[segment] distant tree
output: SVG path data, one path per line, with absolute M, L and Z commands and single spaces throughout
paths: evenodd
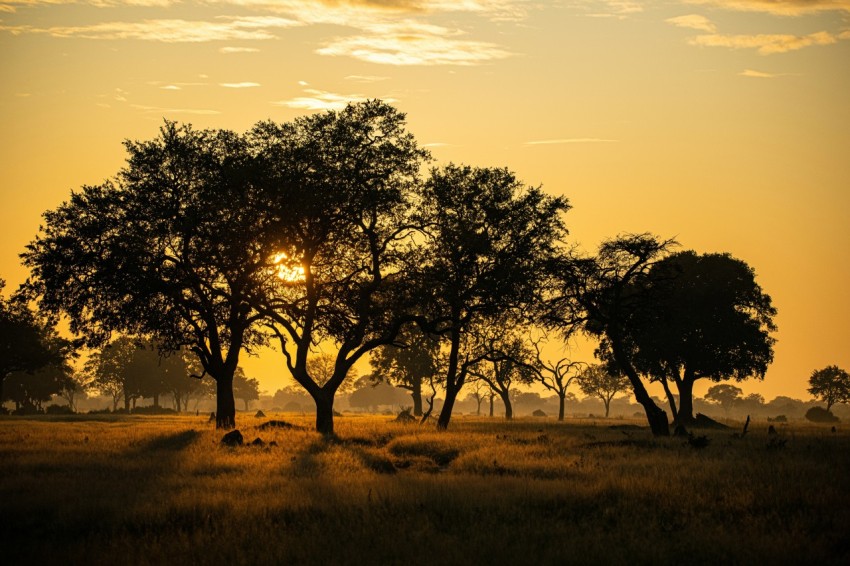
M 6 299 L 1 295 L 6 282 L 0 278 L 0 403 L 10 398 L 3 389 L 8 378 L 15 373 L 32 374 L 40 370 L 51 368 L 63 370 L 74 352 L 73 343 L 59 337 L 51 323 L 32 311 L 27 305 L 25 297 L 19 296 Z M 20 398 L 20 384 L 27 379 L 23 376 L 18 376 L 18 391 L 15 395 Z M 57 375 L 54 371 L 48 375 Z
M 513 386 L 517 383 L 530 383 L 534 374 L 530 369 L 530 352 L 522 339 L 516 336 L 489 340 L 486 356 L 477 363 L 471 366 L 469 371 L 472 377 L 485 383 L 499 396 L 503 403 L 505 410 L 505 420 L 513 420 Z
M 235 398 L 243 400 L 246 412 L 248 411 L 250 401 L 259 400 L 259 383 L 257 379 L 253 378 L 247 378 L 242 368 L 237 368 L 234 377 L 233 386 Z
M 112 411 L 117 410 L 119 403 L 125 396 L 124 368 L 129 362 L 135 345 L 129 338 L 121 337 L 111 342 L 100 349 L 93 351 L 86 362 L 84 370 L 87 375 L 93 389 L 112 398 Z M 129 408 L 129 395 L 125 407 Z
M 68 376 L 68 379 L 60 390 L 57 395 L 68 403 L 69 409 L 73 412 L 77 412 L 77 402 L 80 398 L 85 399 L 87 391 L 91 387 L 85 372 L 79 372 L 71 370 Z
M 439 370 L 440 343 L 437 338 L 424 333 L 413 327 L 408 327 L 399 336 L 394 343 L 379 347 L 372 352 L 370 362 L 373 371 L 372 375 L 376 380 L 385 381 L 396 387 L 410 391 L 413 403 L 413 416 L 422 417 L 422 404 L 423 384 L 427 384 L 428 378 L 434 375 Z
M 587 367 L 578 375 L 577 382 L 582 392 L 586 395 L 599 398 L 603 402 L 605 409 L 605 417 L 608 418 L 610 413 L 610 404 L 613 398 L 619 393 L 629 390 L 629 380 L 623 375 L 613 371 L 601 364 L 595 364 Z
M 762 379 L 773 358 L 774 339 L 770 334 L 777 329 L 772 321 L 776 313 L 770 298 L 756 282 L 754 270 L 744 262 L 727 254 L 697 254 L 691 250 L 673 254 L 654 264 L 643 279 L 634 283 L 642 288 L 634 292 L 648 297 L 650 308 L 643 309 L 633 317 L 627 330 L 635 368 L 664 385 L 676 422 L 686 425 L 693 422 L 693 386 L 697 380 L 708 379 L 717 383 L 731 379 L 741 381 L 751 378 Z M 679 404 L 678 411 L 667 381 L 677 385 Z
M 455 401 L 472 368 L 489 353 L 473 337 L 485 330 L 496 316 L 506 320 L 527 315 L 538 298 L 550 258 L 556 254 L 566 232 L 561 216 L 570 208 L 566 199 L 547 196 L 540 188 L 523 186 L 509 170 L 450 165 L 433 171 L 422 189 L 420 217 L 425 241 L 417 266 L 417 278 L 421 284 L 421 302 L 425 315 L 432 323 L 428 329 L 442 337 L 446 345 L 447 358 L 444 381 L 446 398 L 437 425 L 441 430 L 448 427 Z
M 577 379 L 581 370 L 587 366 L 585 362 L 573 361 L 565 357 L 552 361 L 545 359 L 542 353 L 542 347 L 546 344 L 543 338 L 535 340 L 531 340 L 530 344 L 534 351 L 534 356 L 527 367 L 531 372 L 531 380 L 542 385 L 547 389 L 555 393 L 558 398 L 559 404 L 558 420 L 563 422 L 565 415 L 565 406 L 570 384 Z
M 316 405 L 316 430 L 333 436 L 333 405 L 336 394 L 356 362 L 371 351 L 394 340 L 403 323 L 399 307 L 407 297 L 409 249 L 415 245 L 409 214 L 421 164 L 428 155 L 405 129 L 405 116 L 385 103 L 375 100 L 349 105 L 344 109 L 303 117 L 286 124 L 260 123 L 251 132 L 253 148 L 265 171 L 262 205 L 269 220 L 266 240 L 270 249 L 276 250 L 275 260 L 266 266 L 265 286 L 251 301 L 279 341 L 289 374 L 310 394 Z M 332 377 L 320 384 L 308 365 L 311 349 L 320 342 L 325 350 L 335 348 Z
M 368 379 L 362 379 L 359 383 L 349 397 L 349 405 L 352 407 L 362 408 L 374 411 L 380 406 L 393 405 L 402 406 L 407 400 L 407 395 L 404 391 L 384 382 L 370 383 Z
M 644 283 L 652 266 L 661 260 L 676 243 L 671 240 L 664 241 L 648 234 L 621 236 L 603 243 L 595 257 L 565 256 L 552 263 L 555 287 L 547 302 L 547 323 L 566 333 L 579 329 L 600 340 L 600 349 L 605 360 L 610 360 L 628 379 L 637 402 L 642 405 L 653 434 L 659 436 L 670 435 L 669 420 L 666 413 L 649 395 L 636 362 L 632 330 L 652 306 L 650 293 L 645 292 Z
M 176 351 L 185 346 L 200 358 L 204 371 L 217 382 L 217 427 L 233 428 L 235 412 L 232 383 L 241 349 L 250 349 L 264 341 L 256 330 L 256 315 L 247 302 L 258 269 L 265 269 L 267 261 L 257 235 L 265 230 L 257 208 L 255 160 L 247 150 L 246 139 L 228 131 L 202 130 L 166 122 L 156 140 L 125 143 L 129 161 L 116 179 L 97 186 L 85 186 L 57 209 L 45 212 L 43 228 L 21 257 L 31 273 L 28 289 L 45 312 L 67 315 L 71 331 L 84 337 L 89 347 L 101 347 L 113 332 L 148 337 L 165 350 Z
M 185 350 L 181 350 L 163 358 L 160 362 L 166 373 L 166 392 L 172 396 L 175 410 L 179 412 L 188 410 L 189 399 L 203 387 L 200 377 L 203 373 L 199 361 L 192 353 Z
M 831 411 L 822 407 L 811 407 L 806 411 L 805 418 L 811 422 L 822 423 L 835 423 L 840 422 L 840 419 L 834 415 Z
M 471 379 L 470 383 L 472 390 L 467 397 L 471 397 L 476 403 L 476 415 L 481 416 L 481 405 L 484 400 L 489 398 L 492 391 L 491 391 L 490 387 L 485 381 L 478 379 Z
M 62 390 L 71 386 L 71 367 L 65 363 L 60 365 L 49 365 L 30 373 L 24 372 L 14 372 L 8 376 L 6 386 L 4 390 L 5 400 L 11 401 L 15 404 L 16 410 L 26 412 L 43 412 L 43 403 L 50 401 L 53 396 L 59 394 Z
M 835 403 L 850 403 L 850 374 L 837 366 L 833 365 L 814 371 L 809 378 L 809 387 L 808 392 L 814 396 L 827 404 L 827 411 L 830 411 L 832 407 Z
M 722 407 L 727 416 L 731 408 L 740 401 L 743 391 L 739 388 L 730 384 L 719 384 L 710 387 L 705 396 L 706 399 Z

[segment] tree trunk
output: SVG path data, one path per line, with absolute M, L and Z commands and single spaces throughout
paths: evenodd
M 494 394 L 491 393 L 489 396 L 489 417 L 493 417 L 494 415 Z
M 153 397 L 153 405 L 155 408 L 159 408 L 159 394 L 154 394 Z
M 678 423 L 679 417 L 679 411 L 676 406 L 676 402 L 668 383 L 666 378 L 662 376 L 661 382 L 669 403 L 671 410 L 673 418 L 674 423 Z
M 422 409 L 422 383 L 421 379 L 415 379 L 412 385 L 411 392 L 413 403 L 413 415 L 416 417 L 422 417 L 423 414 Z
M 685 426 L 691 425 L 694 421 L 693 408 L 693 389 L 694 381 L 687 377 L 678 384 L 679 394 L 679 408 L 678 413 L 675 417 L 675 423 Z
M 610 399 L 603 398 L 603 401 L 605 409 L 605 419 L 609 418 L 610 408 Z
M 327 437 L 334 437 L 334 416 L 333 412 L 334 394 L 323 389 L 319 389 L 314 393 L 310 393 L 316 405 L 316 431 Z
M 456 398 L 462 386 L 462 382 L 457 385 L 451 384 L 447 380 L 446 391 L 446 398 L 438 420 L 437 427 L 440 430 L 447 430 L 450 421 L 451 415 Z
M 623 371 L 631 383 L 636 400 L 644 408 L 651 431 L 654 436 L 670 436 L 670 431 L 669 423 L 666 412 L 656 405 L 649 395 L 640 377 L 625 355 L 622 350 L 621 344 L 610 337 L 612 344 L 612 349 L 617 366 Z
M 558 398 L 559 396 L 559 410 L 558 421 L 564 421 L 565 415 L 565 393 L 559 393 Z
M 513 416 L 512 408 L 512 404 L 510 399 L 509 392 L 500 392 L 500 398 L 502 399 L 505 409 L 505 420 L 512 420 Z
M 131 399 L 130 399 L 125 390 L 124 397 L 124 407 L 125 411 L 129 413 L 130 411 L 130 407 Z
M 229 378 L 222 376 L 216 377 L 216 429 L 230 429 L 235 428 L 235 401 L 233 393 L 232 380 L 232 374 Z

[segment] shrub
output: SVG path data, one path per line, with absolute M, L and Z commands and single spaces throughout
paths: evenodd
M 767 418 L 768 422 L 769 422 L 785 423 L 789 421 L 785 415 L 779 415 L 773 418 L 769 417 Z
M 832 414 L 832 412 L 821 407 L 812 407 L 806 412 L 805 417 L 809 421 L 817 423 L 834 423 L 839 422 L 839 418 Z
M 59 415 L 63 415 L 74 414 L 74 411 L 67 405 L 59 405 L 54 404 L 48 405 L 45 409 L 45 414 Z

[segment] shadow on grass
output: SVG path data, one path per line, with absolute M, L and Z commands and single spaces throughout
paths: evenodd
M 153 451 L 178 451 L 186 449 L 196 440 L 200 437 L 200 433 L 194 430 L 190 430 L 177 433 L 158 436 L 146 442 L 137 448 L 135 452 L 139 455 L 144 456 Z

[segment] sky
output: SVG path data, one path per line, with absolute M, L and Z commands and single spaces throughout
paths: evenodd
M 850 371 L 850 293 L 850 101 L 850 0 L 562 0 L 75 0 L 0 0 L 0 274 L 10 290 L 27 278 L 17 256 L 38 232 L 42 212 L 60 205 L 74 190 L 112 178 L 124 164 L 123 140 L 155 138 L 164 118 L 207 128 L 246 130 L 259 120 L 283 121 L 368 98 L 383 98 L 407 114 L 409 129 L 440 163 L 509 167 L 526 183 L 569 198 L 573 208 L 566 217 L 571 242 L 592 253 L 602 240 L 627 232 L 650 232 L 699 252 L 727 252 L 747 262 L 778 309 L 775 359 L 764 380 L 740 384 L 745 393 L 808 399 L 807 380 L 813 370 L 834 364 Z M 270 393 L 287 383 L 279 353 L 267 352 L 242 364 Z M 574 343 L 570 356 L 592 362 L 592 347 Z M 702 383 L 694 391 L 702 395 L 710 384 Z

